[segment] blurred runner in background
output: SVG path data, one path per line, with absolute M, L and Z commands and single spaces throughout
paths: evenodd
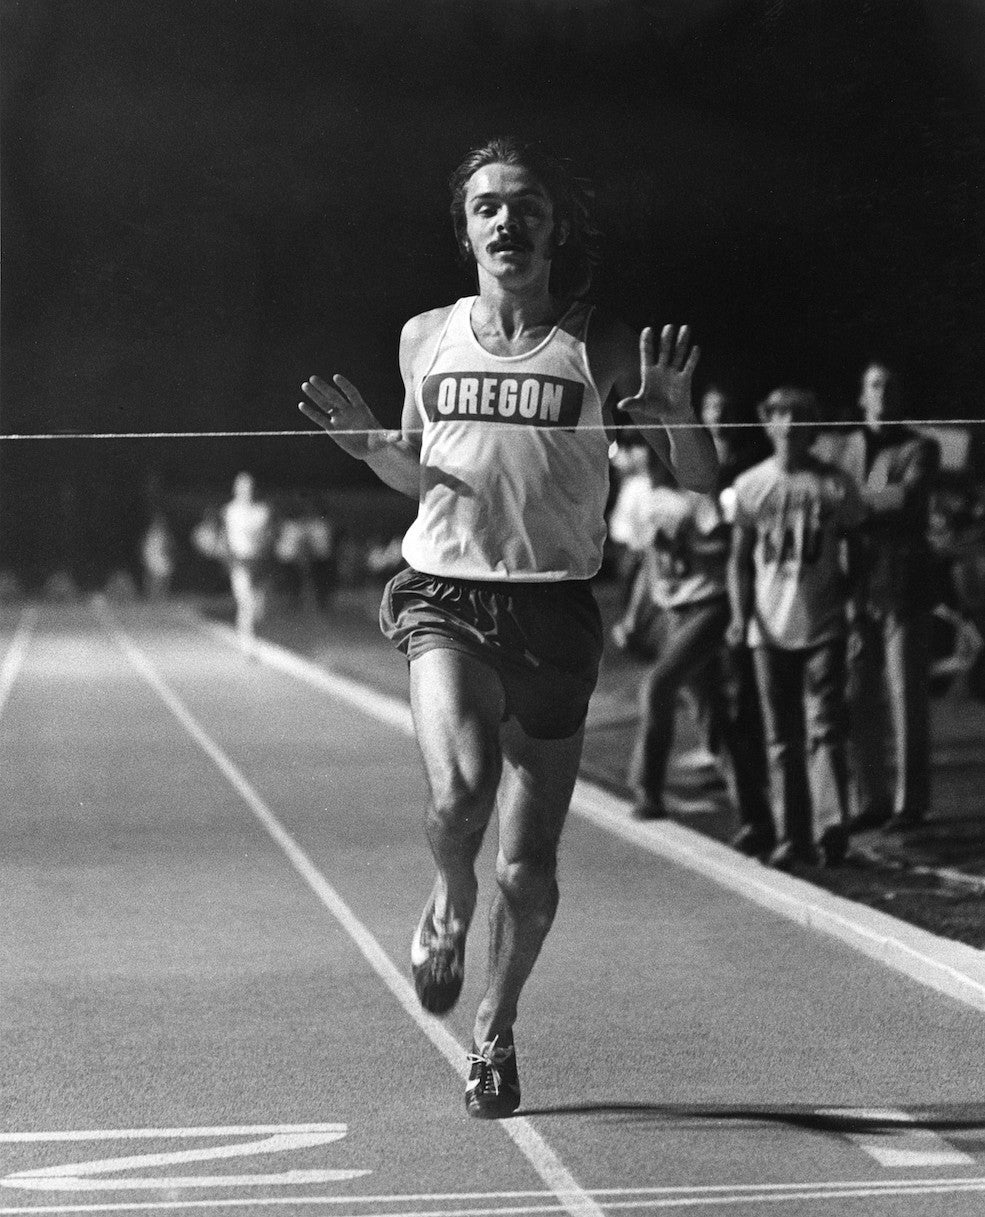
M 235 626 L 242 651 L 248 657 L 252 652 L 257 626 L 265 614 L 275 534 L 274 516 L 270 504 L 257 497 L 254 479 L 249 473 L 241 472 L 236 477 L 233 486 L 233 498 L 222 508 L 221 517 L 232 592 L 235 603 Z

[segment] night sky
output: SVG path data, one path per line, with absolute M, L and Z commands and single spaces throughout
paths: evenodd
M 985 3 L 978 0 L 649 0 L 4 0 L 2 11 L 3 312 L 2 432 L 309 429 L 296 410 L 299 382 L 314 371 L 349 375 L 389 425 L 400 416 L 397 334 L 405 318 L 472 290 L 454 255 L 445 181 L 468 146 L 501 132 L 546 140 L 594 181 L 606 258 L 594 295 L 632 324 L 690 321 L 705 352 L 702 375 L 729 378 L 749 405 L 783 379 L 815 386 L 835 414 L 850 408 L 859 361 L 875 350 L 902 361 L 910 374 L 913 412 L 931 417 L 985 418 Z M 1 444 L 3 563 L 39 571 L 65 551 L 67 515 L 97 574 L 140 528 L 148 476 L 167 491 L 200 486 L 223 492 L 236 469 L 249 466 L 272 488 L 363 482 L 366 473 L 323 439 Z

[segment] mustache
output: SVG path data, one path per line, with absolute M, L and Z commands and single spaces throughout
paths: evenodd
M 493 253 L 511 250 L 530 251 L 532 248 L 532 243 L 525 238 L 518 235 L 516 236 L 498 238 L 488 245 L 488 250 Z

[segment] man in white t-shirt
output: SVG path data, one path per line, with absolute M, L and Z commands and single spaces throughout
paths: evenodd
M 732 616 L 727 635 L 730 645 L 748 644 L 752 649 L 766 735 L 771 799 L 779 844 L 769 860 L 781 869 L 817 862 L 817 846 L 826 865 L 842 862 L 847 848 L 848 788 L 845 691 L 848 574 L 851 569 L 852 534 L 866 514 L 853 480 L 840 469 L 822 462 L 810 453 L 820 412 L 814 394 L 785 386 L 772 392 L 759 409 L 775 454 L 739 476 L 735 483 L 736 512 L 728 579 Z

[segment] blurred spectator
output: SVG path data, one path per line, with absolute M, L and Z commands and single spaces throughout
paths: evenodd
M 713 383 L 706 388 L 701 398 L 699 409 L 700 417 L 710 434 L 714 444 L 719 463 L 718 493 L 732 486 L 737 476 L 769 455 L 769 447 L 763 443 L 760 428 L 742 425 L 735 397 L 719 384 Z
M 277 527 L 273 549 L 288 598 L 292 606 L 307 611 L 312 611 L 317 607 L 312 567 L 312 556 L 305 521 L 293 512 L 281 519 Z
M 304 518 L 311 559 L 311 567 L 317 606 L 323 610 L 330 606 L 337 585 L 336 542 L 336 534 L 333 524 L 312 504 L 308 509 Z
M 65 570 L 58 570 L 51 573 L 44 582 L 43 594 L 45 599 L 65 603 L 77 601 L 80 596 L 80 590 L 72 574 Z
M 949 616 L 952 625 L 953 645 L 936 653 L 932 650 L 938 677 L 943 667 L 949 666 L 956 678 L 951 685 L 952 690 L 985 699 L 985 485 L 969 483 L 949 490 L 941 488 L 931 496 L 929 541 L 932 549 L 946 566 L 950 595 L 934 608 L 937 621 Z M 984 642 L 980 648 L 973 645 L 976 637 Z
M 764 765 L 751 751 L 744 723 L 733 715 L 725 695 L 721 662 L 723 636 L 729 615 L 725 571 L 730 540 L 715 496 L 674 488 L 655 454 L 651 461 L 651 487 L 645 505 L 645 533 L 636 539 L 645 544 L 641 567 L 623 626 L 626 632 L 638 631 L 640 600 L 660 611 L 659 620 L 650 615 L 651 628 L 661 628 L 655 661 L 641 688 L 639 726 L 630 764 L 629 781 L 636 797 L 634 815 L 641 820 L 664 816 L 663 791 L 673 741 L 678 690 L 686 689 L 702 735 L 717 756 L 725 753 L 730 763 L 743 827 L 742 842 L 749 852 L 768 852 L 772 845 L 772 823 L 765 793 Z
M 200 554 L 208 559 L 228 563 L 228 555 L 221 513 L 217 510 L 210 509 L 192 531 L 190 538 L 193 546 Z
M 624 605 L 628 603 L 646 542 L 638 539 L 646 533 L 645 517 L 647 496 L 651 488 L 651 475 L 650 446 L 641 440 L 634 443 L 617 446 L 611 458 L 611 471 L 616 487 L 608 518 L 607 545 L 614 554 L 615 575 L 622 588 Z
M 257 497 L 254 479 L 249 473 L 242 472 L 235 478 L 232 500 L 223 507 L 221 516 L 225 541 L 225 551 L 228 556 L 231 586 L 236 608 L 235 626 L 242 650 L 248 656 L 252 651 L 257 626 L 266 612 L 275 530 L 271 505 Z
M 741 826 L 731 845 L 749 856 L 766 857 L 775 846 L 776 836 L 765 792 L 768 784 L 765 743 L 758 692 L 750 649 L 744 644 L 722 648 L 721 677 L 726 719 L 730 725 L 742 730 L 745 747 L 730 750 L 739 763 L 733 767 L 733 788 Z M 735 395 L 720 383 L 712 382 L 701 397 L 700 416 L 711 434 L 719 461 L 718 492 L 723 521 L 731 527 L 735 517 L 735 480 L 738 475 L 767 457 L 771 449 L 758 422 L 755 427 L 742 425 Z
M 128 570 L 118 569 L 111 572 L 105 584 L 104 595 L 108 600 L 122 603 L 132 601 L 137 598 L 137 586 L 133 576 Z
M 383 576 L 388 578 L 397 571 L 405 564 L 402 554 L 402 537 L 398 535 L 387 540 L 382 538 L 376 538 L 371 541 L 366 552 L 365 562 L 367 571 L 376 576 Z
M 884 363 L 872 362 L 862 372 L 859 402 L 866 423 L 845 458 L 854 462 L 869 516 L 864 533 L 862 576 L 849 650 L 850 742 L 858 812 L 852 827 L 863 829 L 884 825 L 890 830 L 918 826 L 928 813 L 930 797 L 929 667 L 930 651 L 930 611 L 935 600 L 932 555 L 929 542 L 929 498 L 940 460 L 936 442 L 894 421 L 902 417 L 903 398 L 898 374 Z M 886 742 L 891 732 L 895 778 L 892 793 L 889 786 Z
M 727 641 L 736 648 L 746 642 L 752 649 L 766 737 L 771 801 L 778 844 L 768 861 L 782 870 L 816 862 L 819 854 L 828 866 L 842 862 L 847 849 L 848 776 L 845 752 L 845 655 L 847 584 L 842 560 L 846 541 L 864 518 L 864 508 L 855 485 L 844 471 L 820 461 L 810 453 L 820 412 L 813 392 L 784 386 L 772 392 L 759 409 L 775 454 L 739 476 L 736 482 L 736 516 L 728 578 L 732 612 Z
M 175 567 L 175 540 L 164 514 L 158 511 L 153 517 L 141 541 L 141 555 L 143 574 L 143 589 L 145 597 L 151 601 L 163 600 L 169 596 Z

